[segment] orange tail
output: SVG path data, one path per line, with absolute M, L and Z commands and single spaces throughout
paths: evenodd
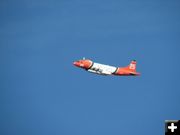
M 135 72 L 136 72 L 136 60 L 132 60 L 130 64 L 129 64 L 127 68 L 132 71 Z

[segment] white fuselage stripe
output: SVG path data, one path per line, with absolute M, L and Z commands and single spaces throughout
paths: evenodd
M 92 63 L 94 64 L 90 67 L 92 68 L 89 68 L 89 70 L 97 72 L 102 72 L 102 75 L 104 72 L 104 74 L 108 73 L 112 74 L 116 72 L 115 71 L 118 69 L 116 67 L 102 64 L 96 63 Z

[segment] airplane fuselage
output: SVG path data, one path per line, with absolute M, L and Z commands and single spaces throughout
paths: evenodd
M 127 75 L 135 76 L 140 75 L 140 74 L 136 72 L 136 61 L 132 61 L 129 66 L 123 67 L 118 67 L 102 64 L 93 62 L 93 61 L 86 59 L 82 59 L 84 60 L 79 60 L 74 62 L 73 64 L 78 67 L 82 68 L 89 72 L 98 74 L 103 75 L 114 75 L 129 76 Z
M 116 67 L 103 64 L 97 63 L 93 63 L 91 67 L 88 69 L 87 70 L 87 71 L 98 74 L 106 75 L 110 75 L 114 73 L 116 73 L 114 72 L 118 69 Z

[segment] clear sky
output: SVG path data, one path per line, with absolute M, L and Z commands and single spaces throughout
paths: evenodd
M 0 114 L 0 134 L 3 135 L 160 135 L 164 134 L 164 120 L 169 119 L 180 119 L 180 81 L 179 77 L 180 73 L 180 11 L 180 0 L 69 0 L 1 0 L 0 5 L 0 105 L 1 109 Z M 101 76 L 86 72 L 73 66 L 72 62 L 83 57 L 89 58 L 96 62 L 117 66 L 127 66 L 133 58 L 137 60 L 137 70 L 142 75 L 138 77 Z

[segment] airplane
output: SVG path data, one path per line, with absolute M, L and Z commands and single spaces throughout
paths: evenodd
M 109 75 L 126 76 L 138 76 L 141 74 L 137 72 L 136 71 L 136 60 L 132 60 L 130 64 L 128 66 L 124 67 L 116 67 L 108 65 L 97 63 L 93 62 L 92 60 L 83 58 L 84 59 L 73 62 L 73 66 L 74 65 L 77 67 L 84 69 L 89 72 L 101 75 Z

